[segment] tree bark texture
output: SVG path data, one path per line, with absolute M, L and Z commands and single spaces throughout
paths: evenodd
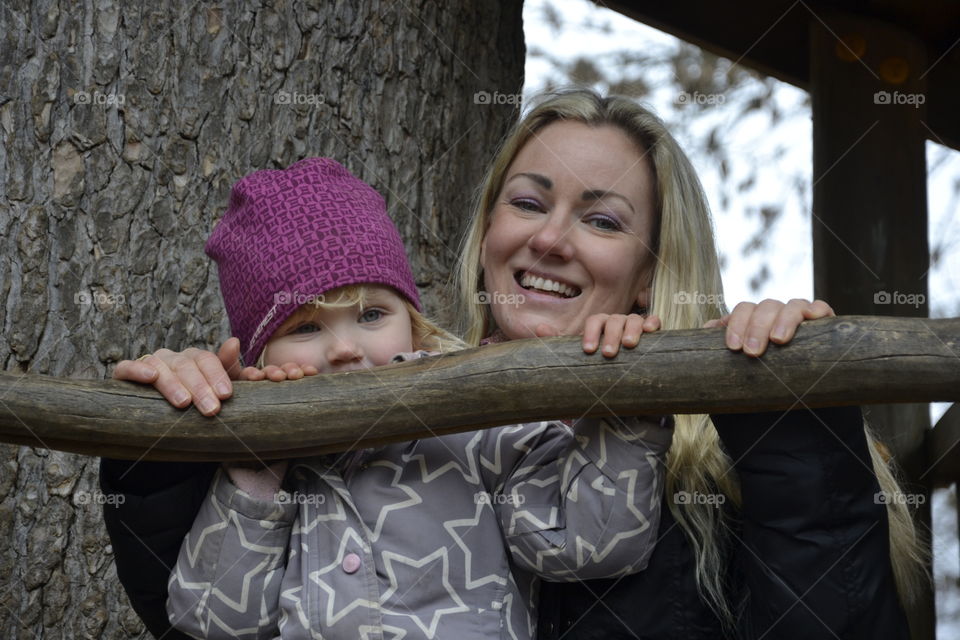
M 451 306 L 447 281 L 475 187 L 498 140 L 516 116 L 514 104 L 477 104 L 476 92 L 518 93 L 524 58 L 520 2 L 431 1 L 310 3 L 168 2 L 127 4 L 102 0 L 72 3 L 41 1 L 6 3 L 0 12 L 0 300 L 0 358 L 6 370 L 85 379 L 107 378 L 114 362 L 160 348 L 214 347 L 229 335 L 214 268 L 203 252 L 204 241 L 226 206 L 231 183 L 255 169 L 284 167 L 306 156 L 331 155 L 381 192 L 404 238 L 427 309 L 447 323 Z M 0 601 L 0 636 L 7 638 L 126 638 L 147 636 L 118 585 L 96 498 L 96 459 L 35 448 L 2 445 L 0 455 Z
M 279 385 L 260 382 L 236 382 L 234 396 L 214 419 L 205 417 L 194 409 L 180 410 L 170 407 L 157 391 L 133 383 L 80 381 L 28 375 L 0 374 L 0 395 L 9 397 L 0 410 L 0 441 L 35 443 L 49 448 L 131 459 L 222 461 L 289 458 L 359 448 L 530 420 L 674 413 L 723 413 L 756 410 L 785 410 L 883 401 L 960 400 L 960 319 L 926 319 L 850 316 L 815 321 L 801 327 L 789 345 L 771 348 L 761 360 L 727 350 L 721 329 L 665 331 L 645 336 L 641 344 L 612 358 L 584 354 L 579 337 L 519 340 L 373 370 L 312 377 Z

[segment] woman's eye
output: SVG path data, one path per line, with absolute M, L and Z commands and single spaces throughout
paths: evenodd
M 359 321 L 365 323 L 375 322 L 383 317 L 384 313 L 381 309 L 366 309 L 360 316 Z
M 537 212 L 542 211 L 542 206 L 538 201 L 526 198 L 519 198 L 511 201 L 510 204 L 519 209 L 525 211 Z
M 599 215 L 588 219 L 587 223 L 602 231 L 617 231 L 621 229 L 621 226 L 618 221 L 607 216 Z
M 317 332 L 321 330 L 320 326 L 315 323 L 305 323 L 300 325 L 291 332 L 293 334 L 307 334 Z

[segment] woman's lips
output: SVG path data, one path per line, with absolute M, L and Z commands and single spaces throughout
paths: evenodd
M 525 291 L 553 298 L 566 299 L 577 297 L 582 292 L 579 288 L 572 285 L 551 277 L 521 270 L 514 273 L 514 278 L 519 287 Z

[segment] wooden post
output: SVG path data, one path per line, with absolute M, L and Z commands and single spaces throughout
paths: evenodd
M 815 292 L 841 314 L 899 315 L 923 317 L 927 316 L 927 271 L 929 267 L 925 162 L 926 58 L 924 46 L 905 31 L 860 17 L 839 16 L 811 18 L 811 90 L 813 119 L 813 224 Z M 907 479 L 911 491 L 927 491 L 927 499 L 916 515 L 919 528 L 926 534 L 930 527 L 929 482 L 919 480 L 927 471 L 924 441 L 930 426 L 927 404 L 875 405 L 867 408 L 869 423 L 893 452 Z M 913 639 L 935 638 L 933 592 L 920 594 L 921 604 L 909 614 Z

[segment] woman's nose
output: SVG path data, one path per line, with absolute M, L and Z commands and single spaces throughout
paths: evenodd
M 537 254 L 544 256 L 555 256 L 568 261 L 573 255 L 573 244 L 570 235 L 572 231 L 568 222 L 568 217 L 563 211 L 555 210 L 549 212 L 540 219 L 537 227 L 528 240 L 528 247 Z

